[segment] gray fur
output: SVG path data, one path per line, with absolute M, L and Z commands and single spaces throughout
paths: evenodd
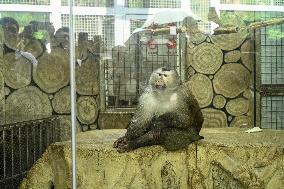
M 198 104 L 196 100 L 189 90 L 181 85 L 180 84 L 178 75 L 175 70 L 167 70 L 164 68 L 159 68 L 152 73 L 149 81 L 150 85 L 142 95 L 139 100 L 139 104 L 136 112 L 132 119 L 125 135 L 117 140 L 114 145 L 118 150 L 120 152 L 130 151 L 143 146 L 156 145 L 156 144 L 163 145 L 168 150 L 175 150 L 183 148 L 192 142 L 203 138 L 199 134 L 203 121 L 203 117 Z

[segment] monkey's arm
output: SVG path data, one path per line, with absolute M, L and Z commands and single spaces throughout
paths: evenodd
M 150 115 L 150 112 L 145 111 L 144 106 L 139 105 L 139 106 L 132 119 L 125 135 L 127 139 L 127 140 L 131 140 L 141 136 L 147 132 L 150 126 L 152 115 Z
M 201 111 L 198 102 L 190 91 L 184 90 L 184 88 L 183 88 L 179 91 L 179 95 L 178 102 L 179 106 L 175 112 L 176 116 L 174 114 L 171 119 L 173 122 L 173 127 L 180 128 L 188 128 L 195 127 L 200 125 L 200 122 L 203 122 L 203 119 Z

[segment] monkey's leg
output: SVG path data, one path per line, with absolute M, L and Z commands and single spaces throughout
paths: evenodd
M 192 128 L 187 129 L 175 128 L 166 128 L 161 131 L 160 141 L 161 139 L 162 143 L 166 150 L 176 150 L 184 148 L 188 145 L 193 142 L 205 138 L 201 136 Z
M 151 130 L 143 135 L 131 141 L 130 142 L 130 146 L 135 149 L 140 147 L 154 145 L 160 144 L 160 139 L 159 141 L 160 134 L 160 130 L 156 129 L 158 130 Z
M 144 134 L 136 138 L 128 140 L 127 136 L 120 138 L 122 139 L 117 139 L 120 140 L 113 145 L 117 148 L 119 152 L 124 152 L 133 150 L 139 148 L 139 147 L 148 146 L 161 144 L 160 136 L 161 134 L 162 129 L 166 128 L 166 126 L 163 122 L 157 121 L 153 121 L 151 125 L 151 128 Z

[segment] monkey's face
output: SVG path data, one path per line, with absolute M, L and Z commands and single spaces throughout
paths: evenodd
M 169 70 L 165 68 L 159 68 L 152 73 L 150 79 L 150 85 L 151 85 L 153 90 L 158 91 L 164 91 L 168 89 L 174 89 L 180 84 L 178 74 L 176 70 Z

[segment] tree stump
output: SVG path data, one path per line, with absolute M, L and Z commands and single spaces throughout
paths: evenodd
M 17 49 L 18 49 L 20 42 L 20 38 L 18 34 L 19 30 L 19 25 L 15 19 L 11 17 L 4 17 L 0 19 L 0 26 L 2 26 L 4 34 L 4 42 L 7 47 L 14 50 Z
M 56 93 L 55 94 L 52 100 L 52 105 L 53 109 L 56 113 L 61 114 L 70 113 L 71 107 L 70 87 L 68 86 L 61 89 Z
M 194 74 L 189 80 L 186 85 L 187 85 L 192 93 L 195 97 L 199 104 L 201 108 L 205 107 L 211 104 L 213 96 L 213 91 L 212 84 L 209 78 L 206 76 L 202 74 Z
M 204 118 L 203 128 L 213 128 L 228 127 L 227 122 L 227 118 L 226 114 L 222 111 L 211 108 L 206 108 L 201 110 L 203 114 Z
M 100 66 L 99 68 L 99 63 L 95 61 L 92 57 L 89 57 L 81 66 L 77 66 L 76 69 L 76 82 L 77 84 L 76 89 L 78 94 L 85 95 L 98 95 L 99 93 L 99 72 Z
M 22 57 L 21 57 L 17 59 L 15 57 L 15 53 L 9 53 L 4 55 L 4 60 L 2 69 L 6 85 L 14 89 L 18 89 L 26 86 L 30 84 L 31 82 L 31 63 L 26 59 Z
M 69 28 L 67 27 L 61 27 L 63 28 L 59 28 L 55 33 L 56 44 L 58 44 L 61 48 L 68 49 L 69 47 Z
M 208 43 L 202 43 L 194 48 L 191 55 L 188 56 L 191 57 L 192 55 L 192 59 L 190 58 L 191 61 L 189 63 L 196 71 L 201 73 L 208 74 L 214 74 L 220 67 L 222 63 L 223 59 L 223 55 L 221 50 L 216 45 Z
M 253 96 L 252 93 L 254 92 L 248 88 L 249 89 L 246 89 L 243 93 L 243 97 L 249 100 L 251 100 Z
M 9 123 L 16 120 L 20 121 L 33 119 L 35 118 L 39 118 L 52 115 L 52 108 L 49 100 L 47 94 L 46 94 L 42 92 L 37 88 L 33 86 L 26 86 L 28 87 L 21 88 L 15 91 L 11 94 L 10 94 L 6 100 L 6 119 Z
M 60 116 L 59 122 L 60 128 L 59 126 L 60 130 L 60 140 L 63 141 L 70 140 L 71 138 L 71 131 L 72 127 L 71 120 L 71 116 L 67 115 L 65 116 Z M 81 132 L 81 128 L 79 123 L 76 119 L 76 133 L 77 133 Z
M 247 32 L 246 31 L 242 31 L 242 32 L 226 34 L 212 35 L 210 37 L 212 42 L 221 49 L 224 50 L 228 51 L 233 50 L 239 47 L 243 43 L 247 36 Z
M 78 98 L 77 103 L 77 117 L 80 122 L 84 124 L 91 124 L 95 122 L 98 116 L 98 107 L 96 99 L 90 96 L 82 96 Z
M 43 52 L 43 48 L 40 42 L 40 41 L 33 39 L 31 40 L 29 40 L 29 41 L 25 46 L 23 49 L 23 51 L 29 52 L 29 53 L 33 54 L 35 58 L 38 58 Z
M 197 32 L 195 33 L 188 33 L 189 36 L 188 41 L 188 42 L 192 42 L 194 44 L 198 44 L 196 45 L 200 44 L 205 41 L 207 36 L 201 32 Z
M 227 52 L 224 56 L 224 61 L 227 63 L 237 62 L 240 58 L 241 56 L 241 52 L 238 50 L 235 50 Z
M 222 66 L 220 70 L 215 74 L 213 81 L 213 86 L 216 93 L 224 95 L 226 97 L 233 98 L 237 96 L 249 87 L 250 81 L 250 74 L 248 70 L 240 64 L 238 63 L 230 63 Z
M 224 107 L 226 103 L 226 98 L 224 96 L 220 95 L 216 95 L 213 99 L 213 106 L 218 109 L 220 109 Z
M 241 116 L 239 116 L 235 117 L 233 121 L 231 122 L 230 127 L 234 127 L 247 128 L 251 128 L 253 126 L 251 117 L 243 115 Z
M 9 31 L 5 31 L 4 29 L 4 42 L 7 48 L 8 46 L 8 48 L 13 50 L 20 49 L 23 45 L 23 40 L 22 42 L 18 34 L 16 33 L 11 32 Z
M 69 76 L 70 78 L 69 71 L 69 60 L 68 53 L 64 50 L 59 48 L 54 48 L 56 49 L 53 49 L 51 55 L 46 52 L 38 59 L 38 64 L 37 69 L 33 69 L 33 78 L 36 84 L 44 91 L 48 93 L 53 93 L 57 91 L 61 88 L 65 86 L 69 83 Z
M 229 101 L 228 102 L 226 106 L 226 109 L 228 113 L 234 116 L 239 116 L 244 114 L 248 112 L 249 108 L 249 101 L 243 98 L 236 98 L 238 99 L 234 99 Z

